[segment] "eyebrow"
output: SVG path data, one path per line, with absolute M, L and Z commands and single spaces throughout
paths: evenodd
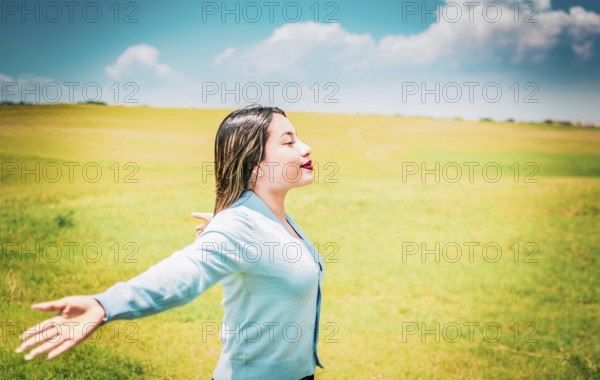
M 294 137 L 294 133 L 291 131 L 286 131 L 288 132 L 284 132 L 280 137 L 281 138 L 287 135 L 288 135 L 293 138 Z

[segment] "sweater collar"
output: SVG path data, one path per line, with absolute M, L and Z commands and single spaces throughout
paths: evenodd
M 264 201 L 260 197 L 250 190 L 245 190 L 242 194 L 230 207 L 233 207 L 242 205 L 260 213 L 264 216 L 268 218 L 277 223 L 282 224 L 281 222 L 275 215 Z M 288 221 L 297 232 L 303 240 L 308 241 L 308 239 L 300 228 L 290 216 L 285 212 L 285 216 Z
M 279 224 L 282 225 L 281 221 L 277 218 L 265 202 L 251 190 L 245 190 L 242 194 L 230 207 L 234 207 L 243 205 L 261 214 Z M 317 262 L 321 271 L 323 270 L 324 266 L 323 259 L 314 245 L 294 220 L 285 212 L 285 216 L 288 221 L 300 236 L 304 243 L 308 248 L 316 263 Z

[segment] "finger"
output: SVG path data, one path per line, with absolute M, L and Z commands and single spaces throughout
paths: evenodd
M 67 303 L 65 299 L 64 298 L 58 300 L 33 304 L 31 307 L 36 310 L 45 311 L 61 310 L 65 308 Z
M 46 342 L 40 346 L 36 348 L 31 351 L 25 356 L 25 360 L 31 360 L 38 356 L 55 348 L 63 344 L 64 341 L 72 341 L 72 339 L 68 339 L 63 337 L 62 337 L 53 341 Z
M 44 331 L 53 327 L 57 327 L 60 317 L 56 316 L 43 321 L 36 324 L 32 327 L 28 329 L 21 334 L 20 333 L 19 339 L 23 340 L 23 339 L 34 334 L 38 334 Z
M 212 218 L 213 214 L 212 213 L 208 213 L 192 212 L 191 215 L 192 216 L 195 218 L 207 220 Z
M 46 360 L 51 360 L 72 348 L 78 343 L 73 340 L 67 340 L 51 351 L 50 352 L 46 358 Z
M 41 343 L 46 342 L 56 342 L 57 338 L 59 335 L 59 329 L 57 324 L 54 328 L 45 330 L 45 331 L 39 333 L 32 336 L 27 340 L 20 345 L 15 351 L 16 353 L 20 353 L 29 349 Z
M 199 225 L 195 227 L 196 232 L 197 231 L 202 230 L 206 227 L 207 224 L 205 223 L 200 225 Z

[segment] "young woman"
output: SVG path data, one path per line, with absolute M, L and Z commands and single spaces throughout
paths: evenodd
M 224 119 L 218 130 L 215 143 L 216 200 L 213 219 L 201 228 L 195 242 L 128 281 L 116 283 L 104 292 L 90 296 L 74 296 L 34 305 L 34 309 L 45 311 L 59 310 L 58 315 L 34 326 L 21 335 L 26 340 L 16 349 L 18 353 L 33 348 L 25 358 L 30 359 L 49 351 L 47 359 L 55 358 L 86 338 L 97 327 L 112 320 L 140 318 L 188 303 L 219 281 L 224 289 L 224 319 L 220 330 L 222 351 L 213 375 L 215 379 L 286 379 L 295 380 L 313 377 L 317 365 L 322 367 L 317 354 L 318 331 L 324 266 L 323 259 L 303 231 L 285 211 L 285 198 L 289 190 L 313 183 L 311 149 L 299 139 L 297 133 L 283 111 L 274 107 L 253 106 L 233 112 Z

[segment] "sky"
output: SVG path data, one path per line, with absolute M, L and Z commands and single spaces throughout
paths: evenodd
M 3 101 L 23 101 L 35 103 L 58 103 L 90 100 L 130 106 L 145 105 L 161 107 L 236 108 L 255 103 L 278 106 L 284 109 L 338 113 L 393 114 L 472 119 L 488 118 L 540 121 L 544 119 L 600 122 L 600 2 L 593 0 L 518 0 L 320 1 L 175 1 L 171 2 L 101 1 L 1 1 L 0 6 L 0 95 Z

